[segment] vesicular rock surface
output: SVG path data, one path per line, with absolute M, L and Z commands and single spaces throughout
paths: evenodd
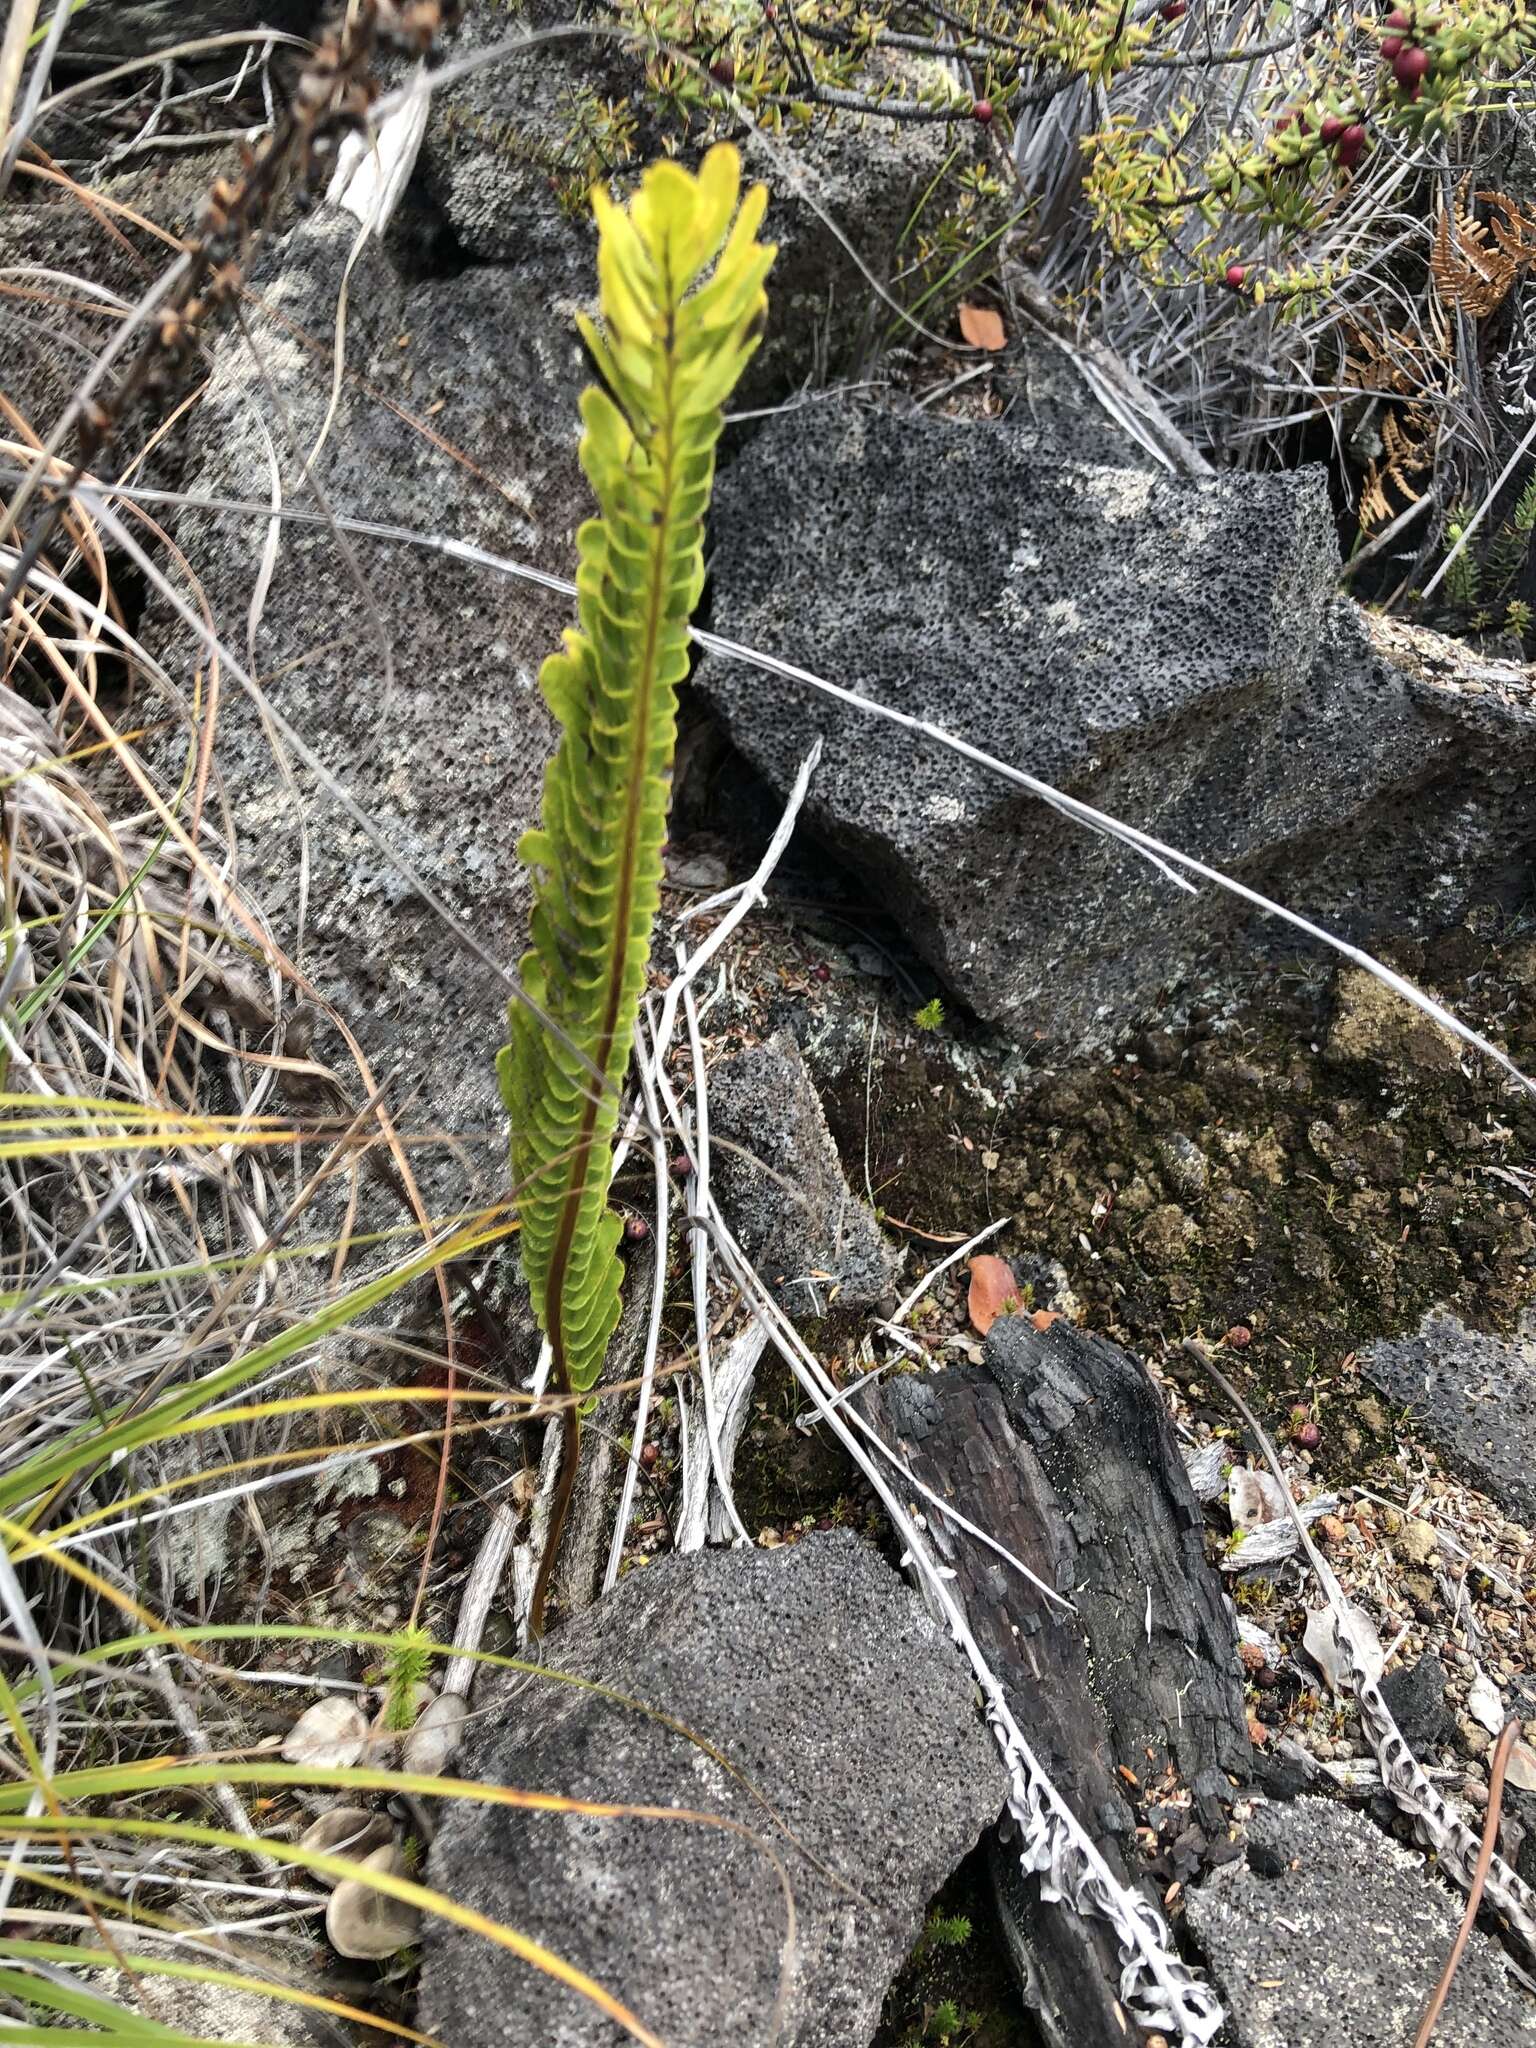
M 1435 929 L 1477 893 L 1507 883 L 1533 834 L 1523 790 L 1536 749 L 1536 697 L 1525 671 L 1375 623 L 1333 594 L 1337 550 L 1321 475 L 1233 475 L 1200 481 L 1046 458 L 1028 426 L 938 420 L 844 404 L 821 409 L 815 435 L 788 416 L 769 421 L 722 476 L 713 525 L 713 627 L 943 730 L 1353 936 Z M 817 731 L 829 741 L 806 808 L 810 826 L 869 878 L 938 971 L 982 1015 L 1027 1043 L 1036 1033 L 1092 1045 L 1155 1008 L 1248 913 L 1211 884 L 1188 896 L 1138 854 L 1071 821 L 1019 787 L 910 731 L 733 662 L 710 658 L 699 680 L 743 751 L 777 786 L 786 786 Z
M 507 978 L 526 941 L 527 885 L 515 843 L 536 812 L 555 727 L 537 687 L 538 668 L 570 615 L 566 601 L 423 548 L 329 531 L 323 521 L 283 523 L 271 541 L 260 520 L 187 511 L 175 529 L 229 645 L 261 679 L 263 700 L 290 722 L 357 809 L 350 811 L 291 753 L 232 679 L 224 679 L 211 760 L 240 844 L 242 874 L 281 943 L 364 1043 L 393 1110 L 417 1130 L 466 1135 L 475 1148 L 456 1161 L 437 1145 L 411 1155 L 429 1197 L 466 1199 L 469 1168 L 490 1166 L 483 1188 L 501 1184 L 500 1109 L 492 1061 L 505 1033 Z M 549 323 L 533 286 L 512 270 L 479 270 L 407 287 L 375 244 L 352 267 L 335 417 L 328 418 L 337 297 L 357 236 L 356 220 L 324 205 L 271 254 L 253 353 L 237 329 L 219 340 L 213 385 L 186 427 L 188 488 L 199 494 L 267 502 L 281 477 L 283 502 L 315 512 L 297 456 L 303 452 L 332 512 L 468 542 L 563 575 L 575 561 L 575 530 L 592 505 L 576 461 L 584 358 L 574 328 Z M 187 675 L 203 655 L 187 627 L 162 616 L 158 648 L 172 673 Z M 173 782 L 195 740 L 180 730 L 159 751 Z M 390 856 L 395 852 L 448 909 L 446 921 Z M 476 943 L 459 944 L 453 918 Z
M 727 1216 L 745 1251 L 791 1311 L 816 1316 L 830 1308 L 873 1309 L 893 1286 L 897 1257 L 883 1239 L 873 1211 L 851 1193 L 813 1081 L 792 1034 L 781 1032 L 766 1042 L 728 1058 L 712 1072 L 709 1088 L 711 1130 L 729 1145 L 715 1154 L 715 1171 Z
M 1217 1872 L 1188 1894 L 1188 1920 L 1225 1998 L 1238 2048 L 1398 2048 L 1412 2039 L 1454 1937 L 1460 1914 L 1459 1903 L 1427 1873 L 1422 1858 L 1404 1849 L 1347 1807 L 1305 1795 L 1288 1804 L 1261 1808 L 1252 1822 L 1248 1864 Z M 1447 2048 L 1499 2048 L 1536 2039 L 1536 2006 L 1512 1985 L 1495 1944 L 1474 1930 L 1434 2037 Z
M 1411 1411 L 1414 1429 L 1428 1438 L 1473 1482 L 1521 1521 L 1536 1521 L 1536 1338 L 1529 1332 L 1505 1336 L 1475 1332 L 1447 1311 L 1428 1314 L 1416 1334 L 1374 1342 L 1362 1355 L 1362 1370 L 1392 1401 Z
M 917 1936 L 928 1899 L 999 1811 L 1006 1786 L 998 1751 L 974 1711 L 969 1673 L 960 1656 L 873 1548 L 840 1530 L 776 1551 L 704 1551 L 637 1570 L 550 1643 L 552 1661 L 656 1708 L 720 1749 L 739 1777 L 663 1723 L 587 1689 L 518 1679 L 507 1700 L 477 1699 L 461 1775 L 582 1797 L 702 1810 L 732 1817 L 783 1859 L 798 1914 L 781 2048 L 858 2048 L 872 2036 L 886 1987 Z M 447 1809 L 431 1855 L 431 1880 L 458 1900 L 550 1945 L 625 2002 L 673 2048 L 768 2048 L 786 1927 L 783 1895 L 771 1859 L 746 1835 L 687 1822 L 550 1816 L 464 1802 Z M 607 2048 L 616 2031 L 589 2002 L 479 1938 L 441 1921 L 427 1926 L 420 2022 L 449 2048 Z

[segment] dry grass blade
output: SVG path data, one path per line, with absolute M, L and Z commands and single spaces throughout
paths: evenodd
M 1479 1853 L 1462 1918 L 1441 1975 L 1431 1994 L 1414 2041 L 1414 2048 L 1428 2048 L 1436 2025 L 1443 2010 L 1480 1906 L 1495 1849 L 1502 1809 L 1505 1776 L 1512 1748 L 1521 1731 L 1521 1723 L 1514 1719 L 1505 1726 L 1494 1749 L 1490 1767 L 1489 1797 Z
M 4 34 L 0 41 L 0 141 L 7 135 L 29 43 L 38 11 L 39 0 L 10 0 Z

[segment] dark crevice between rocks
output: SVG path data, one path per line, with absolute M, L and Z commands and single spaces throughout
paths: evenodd
M 845 857 L 823 844 L 802 820 L 779 863 L 768 892 L 775 914 L 852 952 L 862 971 L 891 984 L 892 1000 L 906 1012 L 939 997 L 946 1015 L 959 1025 L 969 1024 L 969 1013 L 914 948 L 900 920 L 875 886 L 849 866 Z M 784 799 L 734 745 L 706 704 L 685 691 L 671 821 L 672 847 L 693 860 L 717 859 L 731 882 L 746 877 L 760 860 L 784 811 Z M 795 1028 L 792 1004 L 774 1021 Z
M 969 1855 L 930 1903 L 923 1934 L 888 1992 L 871 2048 L 934 2048 L 944 2040 L 945 2005 L 956 2008 L 961 2024 L 951 2038 L 966 2048 L 1039 2048 L 1041 2037 L 1020 2001 L 1018 1987 L 1008 1963 L 988 1868 L 988 1853 L 984 1845 Z M 961 1937 L 961 1922 L 969 1923 L 969 1934 Z
M 506 267 L 484 264 L 466 251 L 460 238 L 425 177 L 419 171 L 411 177 L 384 239 L 383 248 L 405 287 L 451 280 L 472 269 Z

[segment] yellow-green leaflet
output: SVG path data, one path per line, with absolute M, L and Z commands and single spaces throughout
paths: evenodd
M 509 1114 L 525 1273 L 562 1382 L 580 1390 L 594 1383 L 620 1312 L 619 1218 L 608 1207 L 611 1149 L 658 906 L 679 684 L 688 671 L 688 623 L 702 586 L 704 528 L 724 403 L 756 347 L 766 307 L 764 281 L 775 251 L 756 239 L 767 193 L 756 186 L 741 201 L 738 152 L 724 144 L 711 150 L 696 177 L 670 161 L 650 167 L 627 209 L 596 189 L 601 324 L 579 323 L 607 387 L 584 392 L 582 463 L 601 512 L 579 530 L 578 626 L 542 667 L 541 686 L 562 733 L 545 777 L 541 825 L 523 836 L 519 851 L 535 873 L 530 945 L 519 973 L 537 1009 L 515 1003 L 498 1073 Z M 564 1036 L 543 1029 L 542 1011 Z

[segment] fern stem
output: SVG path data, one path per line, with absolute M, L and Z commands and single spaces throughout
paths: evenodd
M 563 1411 L 560 1473 L 551 1506 L 545 1541 L 530 1604 L 528 1631 L 530 1638 L 536 1640 L 542 1636 L 550 1583 L 573 1496 L 580 1458 L 580 1423 L 576 1407 L 571 1403 Z M 556 1348 L 552 1370 L 561 1394 L 570 1395 L 569 1379 Z

